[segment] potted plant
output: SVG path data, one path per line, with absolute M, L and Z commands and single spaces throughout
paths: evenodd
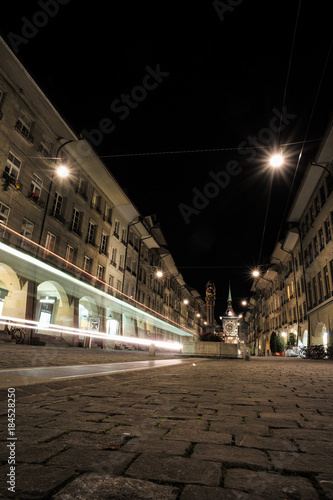
M 296 338 L 295 332 L 294 334 L 293 332 L 289 334 L 288 340 L 287 345 L 288 343 L 288 348 L 292 348 L 292 347 L 296 346 L 297 336 Z
M 284 354 L 285 344 L 285 342 L 281 334 L 279 332 L 276 338 L 276 352 L 281 356 L 285 355 Z
M 270 347 L 271 353 L 272 355 L 276 355 L 277 351 L 277 336 L 275 331 L 273 331 L 270 338 Z

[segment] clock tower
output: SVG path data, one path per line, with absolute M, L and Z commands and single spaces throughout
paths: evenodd
M 226 341 L 231 342 L 237 342 L 238 334 L 238 317 L 234 311 L 232 305 L 232 300 L 230 282 L 229 284 L 229 291 L 227 303 L 227 308 L 223 317 L 222 316 L 222 321 L 223 331 L 226 337 Z

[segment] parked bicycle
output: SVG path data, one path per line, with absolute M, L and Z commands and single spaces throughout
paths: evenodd
M 16 344 L 21 344 L 24 342 L 25 338 L 25 333 L 23 329 L 15 326 L 10 327 L 8 324 L 6 324 L 4 330 L 6 332 L 11 336 L 11 338 L 15 340 L 16 342 Z
M 303 347 L 300 352 L 300 357 L 310 359 L 333 359 L 333 344 L 331 344 L 326 347 L 325 346 L 321 344 L 311 346 L 307 347 Z

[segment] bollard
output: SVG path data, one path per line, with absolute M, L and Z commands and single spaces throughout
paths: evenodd
M 151 344 L 149 347 L 149 356 L 155 356 L 156 347 L 155 344 Z
M 244 349 L 244 353 L 243 357 L 245 361 L 246 359 L 248 362 L 251 358 L 250 348 L 246 348 Z

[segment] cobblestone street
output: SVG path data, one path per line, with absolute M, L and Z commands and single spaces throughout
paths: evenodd
M 166 500 L 265 499 L 333 499 L 333 408 L 332 397 L 333 362 L 325 360 L 306 360 L 295 358 L 253 358 L 249 361 L 192 359 L 185 364 L 148 370 L 22 386 L 16 388 L 15 493 L 8 491 L 7 476 L 8 472 L 7 390 L 1 389 L 1 498 L 70 500 L 143 499 Z M 2 369 L 7 367 L 30 366 L 32 346 L 1 346 Z M 90 363 L 107 362 L 103 357 L 109 355 L 109 360 L 131 361 L 147 354 L 113 353 L 82 350 Z M 48 361 L 56 367 L 59 356 L 69 364 L 78 363 L 76 350 L 62 349 Z M 44 353 L 39 366 L 47 366 L 47 357 Z M 7 358 L 15 355 L 11 366 Z

